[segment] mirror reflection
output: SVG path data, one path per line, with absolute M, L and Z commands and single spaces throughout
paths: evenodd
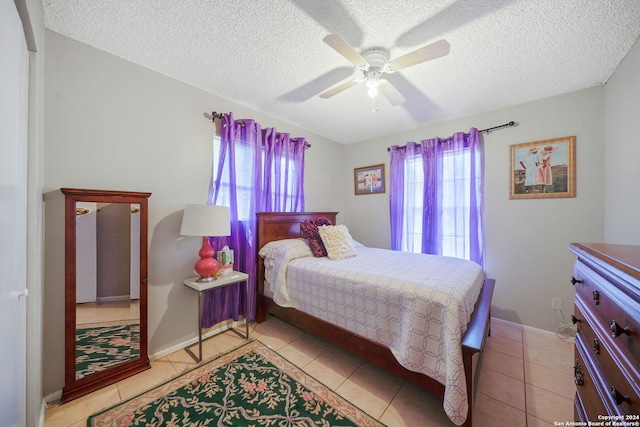
M 78 380 L 136 358 L 140 356 L 140 204 L 76 202 L 76 323 L 75 378 Z

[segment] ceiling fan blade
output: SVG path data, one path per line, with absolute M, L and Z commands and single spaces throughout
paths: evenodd
M 389 81 L 383 79 L 379 79 L 380 83 L 378 87 L 379 92 L 394 106 L 400 105 L 404 103 L 406 99 Z
M 443 39 L 413 51 L 390 61 L 388 65 L 391 71 L 396 71 L 437 58 L 447 55 L 450 50 L 450 44 L 445 40 Z
M 324 37 L 323 40 L 324 42 L 335 50 L 348 60 L 358 67 L 368 67 L 367 61 L 352 47 L 343 39 L 337 35 L 331 34 Z
M 359 84 L 362 81 L 359 79 L 348 81 L 332 88 L 320 94 L 319 97 L 325 99 L 332 97 L 343 91 Z

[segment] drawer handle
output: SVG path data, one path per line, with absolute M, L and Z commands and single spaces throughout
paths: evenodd
M 577 279 L 573 276 L 572 276 L 570 281 L 573 286 L 577 285 L 575 284 L 583 283 L 583 280 L 581 279 Z
M 594 290 L 592 294 L 593 296 L 593 302 L 595 305 L 599 305 L 600 299 L 600 295 L 598 290 Z
M 612 320 L 610 326 L 611 331 L 614 338 L 618 337 L 622 334 L 628 335 L 628 337 L 631 333 L 630 327 L 626 327 L 622 328 L 615 320 Z
M 595 354 L 600 354 L 600 344 L 598 339 L 596 337 L 593 341 L 593 350 Z
M 571 320 L 574 325 L 581 322 L 581 319 L 577 318 L 575 315 L 571 315 Z
M 579 386 L 583 386 L 584 384 L 584 375 L 580 364 L 577 360 L 576 363 L 574 367 L 574 380 L 575 384 Z
M 611 391 L 613 396 L 616 403 L 616 405 L 620 406 L 623 402 L 631 403 L 629 395 L 623 395 L 617 390 L 615 386 L 611 386 Z

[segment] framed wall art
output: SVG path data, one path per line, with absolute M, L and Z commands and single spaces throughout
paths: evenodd
M 378 194 L 385 193 L 385 164 L 380 164 L 376 165 L 358 168 L 354 168 L 354 181 L 355 195 L 374 194 Z
M 567 137 L 510 145 L 510 199 L 537 198 L 565 198 L 576 197 L 576 167 L 575 162 L 576 136 Z

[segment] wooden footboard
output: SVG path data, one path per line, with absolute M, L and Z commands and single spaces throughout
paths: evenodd
M 264 277 L 264 267 L 262 258 L 258 256 L 257 275 L 257 322 L 263 322 L 268 312 L 289 323 L 392 373 L 438 396 L 444 397 L 445 386 L 439 382 L 422 374 L 410 371 L 400 365 L 388 348 L 360 336 L 295 309 L 278 306 L 269 298 L 263 295 Z M 469 427 L 473 425 L 472 418 L 474 398 L 478 374 L 485 342 L 490 332 L 490 307 L 495 283 L 494 279 L 486 279 L 461 344 L 470 412 L 463 426 Z M 258 213 L 258 249 L 270 241 L 283 239 L 300 237 L 299 223 L 304 220 L 325 216 L 335 224 L 336 212 L 314 212 L 312 213 Z
M 483 287 L 477 301 L 465 334 L 462 340 L 462 349 L 463 359 L 467 388 L 467 393 L 469 408 L 469 413 L 463 426 L 472 427 L 472 419 L 479 369 L 482 359 L 485 342 L 490 334 L 490 310 L 493 292 L 495 285 L 495 280 L 491 279 L 485 279 Z

